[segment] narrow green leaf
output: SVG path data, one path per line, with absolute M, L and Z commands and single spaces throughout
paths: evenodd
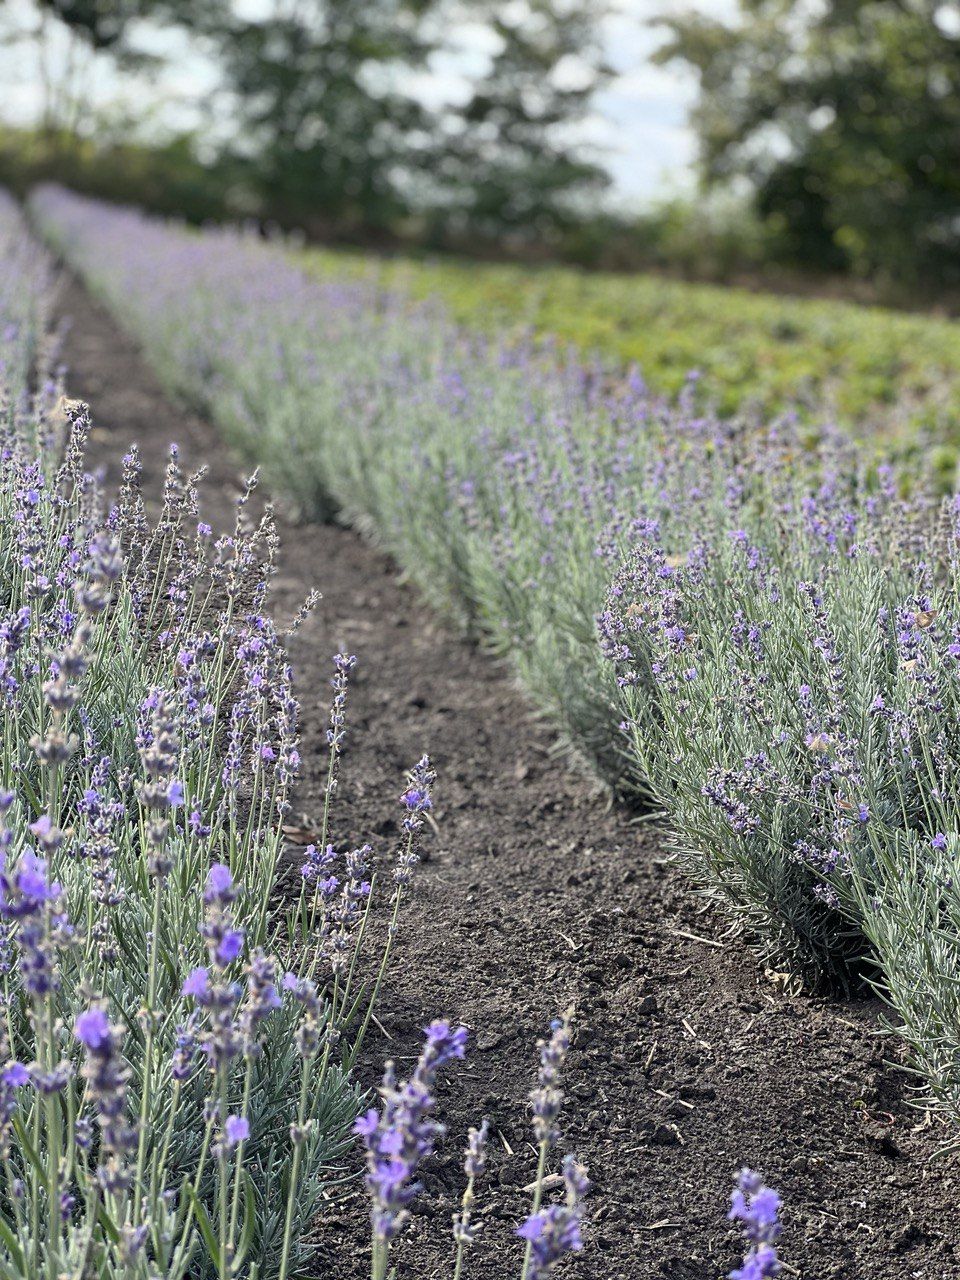
M 192 1185 L 188 1183 L 187 1190 L 201 1235 L 214 1265 L 219 1269 L 221 1265 L 220 1246 L 216 1233 L 213 1228 L 206 1208 L 194 1191 Z

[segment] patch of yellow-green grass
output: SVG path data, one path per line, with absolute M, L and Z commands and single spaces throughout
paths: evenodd
M 949 320 L 838 301 L 800 299 L 719 286 L 691 284 L 648 275 L 592 274 L 565 267 L 486 264 L 457 260 L 377 259 L 358 253 L 310 249 L 303 252 L 310 268 L 327 277 L 371 276 L 416 298 L 441 297 L 451 315 L 461 323 L 506 332 L 528 329 L 575 344 L 579 350 L 637 364 L 652 388 L 675 393 L 692 369 L 700 370 L 711 397 L 724 413 L 754 401 L 771 411 L 795 405 L 833 414 L 843 425 L 904 445 L 918 436 L 945 447 L 942 465 L 947 466 L 960 439 L 960 325 Z

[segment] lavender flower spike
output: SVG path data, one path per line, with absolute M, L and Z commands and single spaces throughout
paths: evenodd
M 565 1255 L 582 1249 L 581 1222 L 581 1204 L 589 1188 L 586 1169 L 569 1154 L 563 1161 L 563 1178 L 566 1192 L 564 1204 L 550 1206 L 532 1213 L 516 1233 L 529 1244 L 529 1255 L 522 1280 L 539 1280 L 548 1275 Z
M 751 1246 L 741 1266 L 730 1273 L 730 1280 L 766 1280 L 779 1274 L 781 1267 L 774 1245 L 781 1231 L 778 1216 L 781 1203 L 778 1193 L 764 1185 L 759 1175 L 745 1167 L 738 1176 L 736 1189 L 733 1191 L 728 1219 L 742 1222 L 744 1231 Z
M 550 1041 L 540 1041 L 540 1067 L 536 1086 L 530 1095 L 533 1112 L 533 1126 L 538 1143 L 553 1147 L 559 1135 L 557 1122 L 564 1097 L 560 1089 L 560 1076 L 570 1043 L 570 1011 L 552 1023 Z
M 467 1179 L 467 1185 L 462 1198 L 460 1212 L 453 1215 L 453 1236 L 457 1246 L 457 1261 L 454 1280 L 458 1280 L 462 1264 L 463 1250 L 473 1245 L 477 1228 L 471 1219 L 475 1200 L 474 1184 L 477 1177 L 481 1175 L 486 1165 L 486 1145 L 489 1127 L 489 1122 L 485 1117 L 480 1128 L 472 1127 L 469 1131 L 467 1145 L 464 1158 L 464 1169 Z
M 371 1109 L 356 1122 L 355 1131 L 362 1139 L 367 1149 L 367 1186 L 372 1199 L 371 1219 L 374 1239 L 374 1256 L 381 1274 L 385 1274 L 386 1250 L 407 1219 L 410 1205 L 420 1188 L 414 1177 L 422 1160 L 432 1153 L 435 1139 L 442 1129 L 430 1116 L 434 1103 L 433 1090 L 438 1070 L 452 1059 L 464 1057 L 468 1031 L 464 1027 L 452 1028 L 446 1021 L 435 1021 L 426 1030 L 426 1041 L 413 1074 L 407 1082 L 396 1083 L 391 1063 L 387 1067 L 381 1092 L 384 1101 L 381 1112 Z
M 100 1154 L 97 1176 L 104 1189 L 111 1194 L 120 1194 L 130 1186 L 131 1175 L 128 1160 L 135 1148 L 138 1130 L 127 1120 L 127 1090 L 130 1073 L 122 1058 L 122 1028 L 111 1023 L 105 1010 L 97 1003 L 77 1015 L 74 1025 L 74 1036 L 86 1049 L 86 1060 L 83 1071 L 88 1097 L 95 1105 L 101 1137 Z

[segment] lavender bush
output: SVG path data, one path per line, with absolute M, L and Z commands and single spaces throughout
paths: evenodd
M 79 471 L 86 409 L 71 409 L 67 459 L 47 484 L 22 422 L 5 452 L 2 486 L 20 506 L 13 515 L 24 579 L 4 628 L 5 778 L 0 915 L 4 953 L 4 1132 L 6 1203 L 12 1220 L 7 1273 L 34 1277 L 95 1264 L 98 1274 L 233 1275 L 254 1256 L 261 1275 L 286 1276 L 303 1263 L 305 1230 L 346 1149 L 359 1098 L 345 1071 L 368 1021 L 370 992 L 358 965 L 370 894 L 369 852 L 305 854 L 301 910 L 287 922 L 268 915 L 290 787 L 298 769 L 297 712 L 281 638 L 264 612 L 273 536 L 269 524 L 216 541 L 195 521 L 196 485 L 169 471 L 164 507 L 156 526 L 147 523 L 129 468 L 122 500 L 104 515 L 94 484 Z M 414 859 L 417 829 L 406 816 L 394 900 L 397 908 Z M 351 662 L 338 658 L 331 759 L 343 740 L 343 677 Z M 419 765 L 420 805 L 428 803 L 429 769 Z
M 600 627 L 623 686 L 625 728 L 668 807 L 684 855 L 696 874 L 735 907 L 778 953 L 800 967 L 861 967 L 870 960 L 932 1098 L 955 1123 L 960 1120 L 960 1005 L 960 906 L 956 897 L 958 720 L 960 617 L 957 605 L 957 511 L 949 505 L 921 536 L 902 518 L 878 545 L 853 544 L 813 580 L 789 578 L 758 550 L 732 542 L 699 562 L 671 568 L 655 545 L 639 550 L 615 581 Z
M 18 206 L 7 192 L 0 188 L 0 380 L 7 387 L 8 395 L 14 399 L 25 394 L 43 347 L 47 345 L 53 296 L 53 272 L 49 256 L 29 233 Z M 52 350 L 48 347 L 44 354 L 48 360 Z

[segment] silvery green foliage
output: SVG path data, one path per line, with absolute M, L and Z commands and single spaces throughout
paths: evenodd
M 857 633 L 885 596 L 906 582 L 886 562 L 912 550 L 910 529 L 925 516 L 926 504 L 904 504 L 892 490 L 874 491 L 848 492 L 833 512 L 812 507 L 805 496 L 795 506 L 778 505 L 785 524 L 776 542 L 767 544 L 759 521 L 752 528 L 697 530 L 686 553 L 669 555 L 653 539 L 636 546 L 615 578 L 598 621 L 603 648 L 618 673 L 625 739 L 672 819 L 682 854 L 697 879 L 721 895 L 782 959 L 813 968 L 855 963 L 863 944 L 837 916 L 835 894 L 820 883 L 820 871 L 829 864 L 835 840 L 822 850 L 811 827 L 811 801 L 818 801 L 834 773 L 853 769 L 848 753 L 835 762 L 830 754 L 838 705 L 851 689 L 851 672 L 838 650 L 834 624 L 823 605 L 824 590 L 838 604 L 839 618 Z
M 919 532 L 907 511 L 893 506 L 884 536 L 843 542 L 817 566 L 795 546 L 778 563 L 755 543 L 734 539 L 673 567 L 655 545 L 638 550 L 615 582 L 604 621 L 605 643 L 621 675 L 626 730 L 671 818 L 680 849 L 694 875 L 727 902 L 780 959 L 808 972 L 849 972 L 875 962 L 897 1026 L 933 1099 L 955 1121 L 960 1120 L 960 901 L 957 881 L 960 738 L 960 618 L 955 506 L 950 503 Z

